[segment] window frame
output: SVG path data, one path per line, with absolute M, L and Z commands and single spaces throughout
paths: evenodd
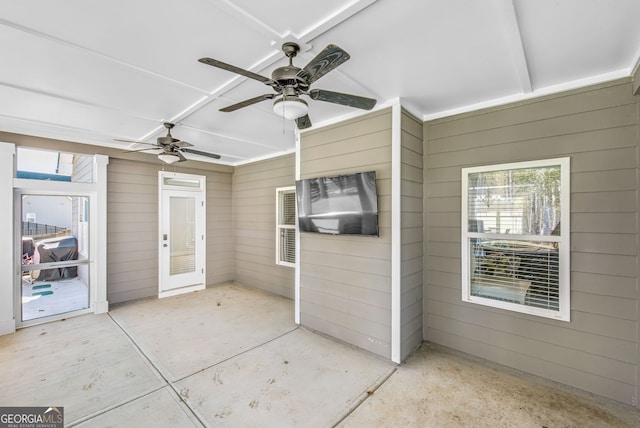
M 570 157 L 499 164 L 465 168 L 461 170 L 462 181 L 461 208 L 461 247 L 462 301 L 496 308 L 569 322 L 570 316 Z M 561 226 L 560 235 L 518 235 L 501 233 L 469 232 L 469 176 L 475 173 L 522 169 L 549 168 L 548 167 L 560 166 L 560 222 Z M 500 239 L 557 243 L 559 247 L 558 255 L 559 261 L 558 276 L 559 305 L 558 310 L 547 309 L 472 295 L 471 290 L 471 262 L 470 257 L 471 239 Z
M 296 191 L 295 186 L 287 186 L 285 187 L 280 187 L 276 188 L 276 220 L 275 218 L 276 226 L 276 249 L 275 256 L 276 264 L 279 265 L 294 268 L 296 266 L 295 262 L 289 262 L 281 259 L 280 255 L 282 246 L 281 234 L 281 230 L 285 229 L 294 230 L 294 242 L 295 242 L 297 231 L 297 207 L 295 195 Z M 292 193 L 294 196 L 294 224 L 292 225 L 280 223 L 280 212 L 281 210 L 280 195 L 286 193 Z M 295 252 L 294 257 L 295 259 Z

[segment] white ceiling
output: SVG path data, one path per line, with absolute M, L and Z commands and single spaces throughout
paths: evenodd
M 293 151 L 295 144 L 294 124 L 274 115 L 269 100 L 227 114 L 217 111 L 224 106 L 273 91 L 263 84 L 198 62 L 197 58 L 210 57 L 270 77 L 273 69 L 287 63 L 280 48 L 284 41 L 296 41 L 303 49 L 293 63 L 302 68 L 328 44 L 336 44 L 351 54 L 351 59 L 315 83 L 311 87 L 377 98 L 379 107 L 398 101 L 423 120 L 555 92 L 630 75 L 640 52 L 640 0 L 299 0 L 293 1 L 217 0 L 28 0 L 0 0 L 0 131 L 127 149 L 129 145 L 113 139 L 154 142 L 156 137 L 164 134 L 163 121 L 178 123 L 172 135 L 195 145 L 194 149 L 221 154 L 220 163 L 234 165 Z M 310 100 L 310 117 L 315 127 L 363 113 L 357 109 Z M 209 161 L 192 154 L 188 158 Z

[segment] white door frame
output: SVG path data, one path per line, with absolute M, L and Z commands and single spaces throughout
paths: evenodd
M 158 256 L 158 297 L 162 298 L 194 291 L 202 290 L 206 288 L 206 176 L 163 171 L 159 171 L 158 176 Z M 165 210 L 163 204 L 163 196 L 165 192 L 177 193 L 187 195 L 199 194 L 201 197 L 201 207 L 195 207 L 201 214 L 202 223 L 200 234 L 202 239 L 197 239 L 200 249 L 196 249 L 196 252 L 200 251 L 200 256 L 195 258 L 201 262 L 196 264 L 196 272 L 200 271 L 200 280 L 185 286 L 175 288 L 167 286 L 166 271 L 169 267 L 167 253 L 164 246 L 170 244 L 169 230 L 163 229 Z M 177 184 L 173 185 L 167 181 L 172 179 L 177 181 L 184 180 L 192 183 L 198 181 L 197 187 L 183 186 Z M 168 240 L 163 239 L 165 234 L 168 236 Z
M 22 183 L 20 188 L 14 188 L 14 231 L 16 243 L 14 248 L 21 248 L 20 236 L 22 213 L 22 196 L 57 196 L 88 197 L 90 206 L 89 223 L 89 252 L 88 263 L 82 263 L 89 267 L 89 304 L 87 308 L 44 317 L 35 318 L 24 321 L 21 316 L 22 306 L 21 300 L 22 292 L 22 271 L 15 281 L 14 315 L 16 320 L 16 328 L 29 326 L 94 312 L 95 302 L 93 294 L 97 291 L 95 284 L 96 279 L 93 273 L 96 264 L 93 252 L 96 248 L 92 244 L 94 240 L 91 232 L 93 220 L 92 216 L 95 211 L 93 200 L 98 197 L 95 191 L 86 191 L 72 190 L 77 183 L 33 180 L 26 180 L 30 183 Z M 17 265 L 21 263 L 18 251 L 14 251 Z M 40 183 L 47 183 L 40 188 Z M 52 187 L 49 183 L 56 183 Z
M 0 205 L 0 230 L 4 236 L 13 237 L 6 240 L 0 240 L 0 254 L 11 255 L 7 257 L 0 257 L 0 335 L 15 332 L 16 328 L 32 323 L 20 323 L 16 311 L 16 304 L 18 300 L 19 280 L 21 280 L 20 256 L 15 249 L 22 244 L 17 242 L 18 236 L 14 214 L 18 203 L 16 195 L 23 192 L 36 192 L 40 194 L 70 194 L 90 197 L 91 220 L 89 233 L 91 262 L 90 267 L 90 310 L 86 311 L 98 314 L 108 312 L 106 271 L 107 213 L 106 197 L 107 187 L 107 171 L 108 157 L 103 155 L 93 155 L 93 183 L 75 183 L 22 179 L 15 178 L 15 160 L 16 148 L 14 144 L 0 142 L 0 197 L 5 203 Z M 38 323 L 50 321 L 48 317 L 39 319 Z

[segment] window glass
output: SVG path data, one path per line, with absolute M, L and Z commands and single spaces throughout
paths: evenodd
M 93 183 L 93 156 L 20 147 L 17 149 L 17 178 L 53 181 L 61 181 L 81 183 Z
M 560 165 L 547 167 L 514 169 L 471 173 L 468 177 L 468 231 L 512 234 L 539 235 L 559 234 L 561 197 L 560 192 Z
M 561 225 L 568 229 L 569 213 L 569 159 L 557 159 L 553 160 L 463 169 L 463 235 L 462 244 L 463 300 L 470 302 L 565 320 L 569 319 L 569 234 L 567 230 L 563 236 Z
M 276 211 L 276 227 L 277 231 L 276 244 L 276 263 L 281 265 L 295 267 L 296 224 L 296 200 L 295 187 L 277 188 L 276 191 L 277 204 Z

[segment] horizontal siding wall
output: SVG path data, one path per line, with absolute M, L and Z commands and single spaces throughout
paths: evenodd
M 381 111 L 329 127 L 303 133 L 301 137 L 300 160 L 300 174 L 302 179 L 369 171 L 376 171 L 377 182 L 380 238 L 356 236 L 333 236 L 311 233 L 302 233 L 300 239 L 300 270 L 301 324 L 375 353 L 387 358 L 391 358 L 391 109 Z
M 140 298 L 157 296 L 158 292 L 158 172 L 162 167 L 156 164 L 111 158 L 109 162 L 107 174 L 108 178 L 107 189 L 107 290 L 109 303 L 116 303 Z M 181 168 L 178 172 L 206 176 L 207 224 L 207 285 L 234 280 L 233 236 L 231 229 L 231 173 Z
M 186 173 L 206 175 L 206 206 L 207 212 L 206 219 L 207 246 L 206 285 L 210 286 L 234 280 L 235 276 L 235 260 L 234 255 L 235 241 L 232 229 L 232 174 L 202 170 L 193 170 Z
M 73 171 L 72 182 L 81 182 L 86 183 L 93 182 L 93 157 L 83 156 L 74 156 L 73 165 Z
M 123 149 L 108 148 L 17 134 L 0 132 L 0 140 L 10 142 L 22 147 L 90 155 L 99 154 L 110 156 L 107 168 L 107 243 L 98 244 L 107 246 L 107 297 L 110 304 L 158 295 L 158 171 L 166 166 L 156 156 L 139 152 L 126 154 Z M 231 181 L 233 167 L 190 160 L 175 167 L 177 172 L 207 176 L 207 285 L 234 280 L 233 234 L 231 227 Z M 89 169 L 81 169 L 88 173 Z
M 294 290 L 295 272 L 294 268 L 276 265 L 276 187 L 295 186 L 295 154 L 275 158 L 236 167 L 233 177 L 233 228 L 235 239 L 235 280 L 245 285 L 294 299 Z
M 422 326 L 423 304 L 423 167 L 423 123 L 403 110 L 401 118 L 401 359 L 404 360 L 423 340 Z
M 424 319 L 425 339 L 629 404 L 637 405 L 638 327 L 638 224 L 638 110 L 630 79 L 618 81 L 533 100 L 514 105 L 480 111 L 425 123 L 426 167 L 425 175 L 426 219 L 426 257 Z M 563 322 L 461 302 L 461 228 L 461 168 L 466 167 L 561 157 L 571 157 L 571 323 Z

